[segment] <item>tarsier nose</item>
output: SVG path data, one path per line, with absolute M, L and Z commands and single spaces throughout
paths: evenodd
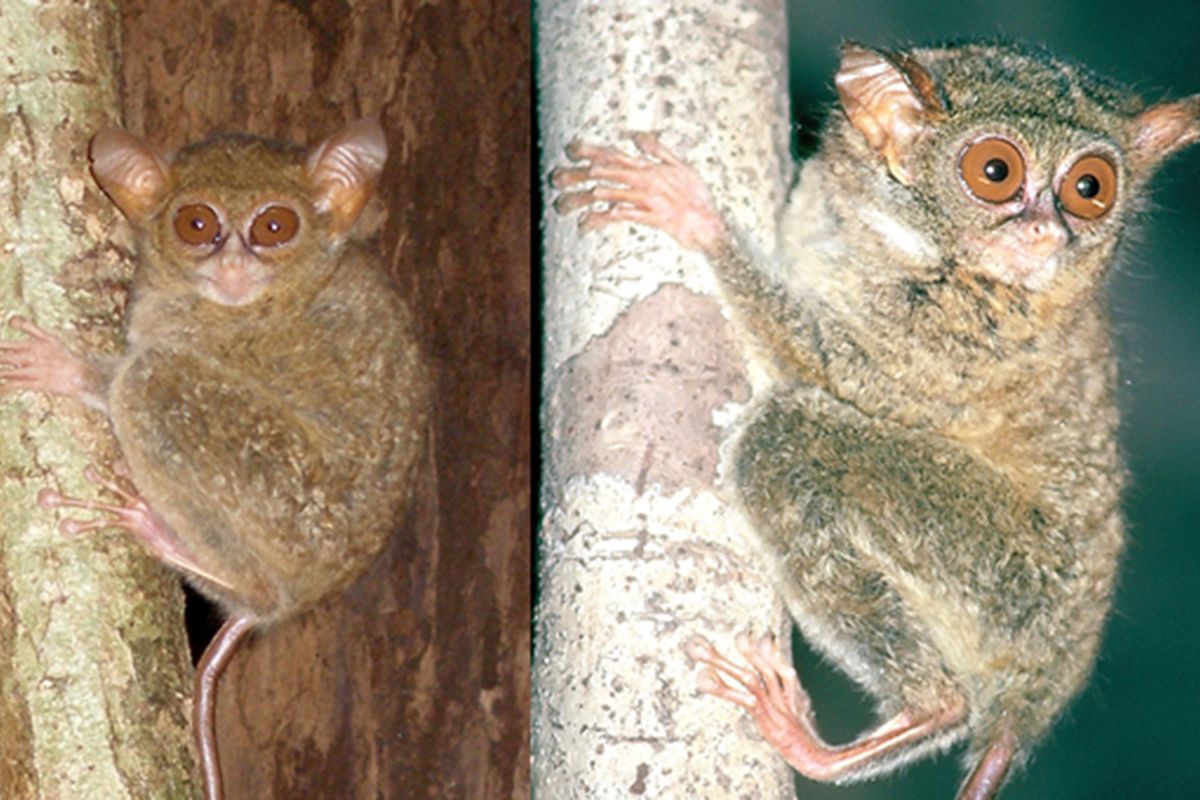
M 1031 224 L 1030 229 L 1030 233 L 1035 240 L 1048 239 L 1061 239 L 1065 237 L 1062 225 L 1055 219 L 1042 217 L 1034 220 Z
M 1056 198 L 1048 187 L 1039 195 L 1035 204 L 1027 210 L 1025 237 L 1034 247 L 1046 250 L 1058 249 L 1069 239 L 1069 233 L 1058 209 Z

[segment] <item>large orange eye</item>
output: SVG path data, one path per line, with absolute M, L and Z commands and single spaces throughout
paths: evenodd
M 977 141 L 969 146 L 960 158 L 960 169 L 962 177 L 971 193 L 980 199 L 992 203 L 1004 203 L 1014 198 L 1023 185 L 1025 174 L 1023 159 L 1015 146 L 1006 140 L 994 137 Z
M 253 245 L 263 247 L 274 247 L 290 241 L 296 234 L 300 225 L 299 217 L 294 211 L 286 207 L 278 205 L 273 205 L 262 211 L 253 221 L 250 228 L 250 240 Z
M 195 246 L 215 244 L 220 241 L 221 227 L 217 213 L 210 206 L 203 204 L 193 204 L 181 207 L 175 214 L 173 225 L 176 235 L 186 244 Z
M 1117 182 L 1116 171 L 1107 159 L 1096 155 L 1089 155 L 1081 158 L 1073 165 L 1063 178 L 1058 194 L 1062 207 L 1071 214 L 1086 220 L 1096 219 L 1104 215 L 1112 206 L 1116 196 Z

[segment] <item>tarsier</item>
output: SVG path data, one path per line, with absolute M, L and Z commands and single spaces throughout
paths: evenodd
M 24 317 L 10 321 L 27 339 L 0 343 L 0 391 L 31 391 L 74 397 L 107 412 L 123 459 L 112 479 L 91 468 L 87 476 L 117 497 L 117 504 L 68 498 L 47 487 L 37 497 L 43 508 L 74 507 L 110 512 L 116 518 L 62 523 L 68 533 L 108 526 L 123 527 L 230 615 L 197 667 L 194 721 L 208 798 L 222 796 L 214 730 L 215 682 L 245 633 L 303 609 L 351 582 L 365 570 L 400 520 L 422 444 L 430 389 L 410 313 L 380 264 L 350 233 L 387 159 L 386 142 L 378 122 L 366 120 L 350 124 L 310 151 L 247 136 L 226 136 L 192 145 L 167 158 L 121 129 L 103 130 L 91 141 L 92 174 L 137 231 L 137 261 L 127 311 L 125 353 L 117 358 L 82 357 Z
M 1123 233 L 1139 209 L 1149 177 L 1167 156 L 1200 139 L 1200 96 L 1147 106 L 1126 90 L 1037 49 L 1005 43 L 885 52 L 848 43 L 835 79 L 839 100 L 814 156 L 803 164 L 779 224 L 777 256 L 759 264 L 722 218 L 698 174 L 651 134 L 634 136 L 639 155 L 574 142 L 566 152 L 575 163 L 552 173 L 560 213 L 582 209 L 585 230 L 623 221 L 652 225 L 708 257 L 738 324 L 770 355 L 777 377 L 774 388 L 752 406 L 732 459 L 739 501 L 771 555 L 783 595 L 802 633 L 876 698 L 880 722 L 850 744 L 835 747 L 821 739 L 795 670 L 769 639 L 738 638 L 743 667 L 696 637 L 688 652 L 701 663 L 700 689 L 746 708 L 764 736 L 798 772 L 821 781 L 848 782 L 869 778 L 963 740 L 967 745 L 961 798 L 990 798 L 1088 679 L 1109 607 L 1124 532 L 1119 504 L 1123 472 L 1117 446 L 1116 371 L 1103 290 Z

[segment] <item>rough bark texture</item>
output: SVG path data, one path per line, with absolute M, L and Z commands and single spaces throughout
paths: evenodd
M 127 128 L 170 149 L 220 130 L 240 130 L 296 142 L 314 142 L 353 118 L 380 113 L 392 152 L 379 190 L 386 212 L 378 247 L 419 315 L 438 385 L 430 452 L 410 517 L 374 570 L 344 596 L 255 636 L 235 658 L 218 695 L 218 728 L 228 798 L 503 798 L 528 796 L 528 671 L 530 423 L 529 145 L 529 8 L 515 0 L 489 2 L 193 0 L 169 3 L 133 0 L 122 3 L 126 58 L 122 94 Z
M 197 795 L 188 716 L 191 673 L 182 626 L 183 598 L 176 579 L 117 531 L 102 531 L 72 540 L 56 530 L 56 515 L 36 507 L 37 490 L 48 485 L 78 496 L 93 496 L 96 490 L 81 479 L 84 466 L 113 458 L 113 445 L 103 418 L 66 401 L 23 395 L 0 397 L 0 679 L 0 798 L 183 798 Z M 0 316 L 29 316 L 82 349 L 111 350 L 116 344 L 129 262 L 123 256 L 116 213 L 89 178 L 85 151 L 92 132 L 117 118 L 118 13 L 112 2 L 24 2 L 0 1 L 0 187 Z
M 546 223 L 544 411 L 546 442 L 534 708 L 535 790 L 543 799 L 587 797 L 790 797 L 790 775 L 730 704 L 699 696 L 683 645 L 692 634 L 705 633 L 728 650 L 733 633 L 743 629 L 783 631 L 784 616 L 743 528 L 718 489 L 722 447 L 758 373 L 746 360 L 712 292 L 712 278 L 698 256 L 685 255 L 660 233 L 625 225 L 580 237 L 574 221 L 548 214 Z M 539 92 L 545 171 L 564 161 L 563 147 L 571 138 L 618 144 L 630 130 L 661 130 L 668 145 L 697 166 L 742 230 L 766 232 L 783 197 L 788 169 L 783 11 L 781 2 L 678 0 L 661 3 L 599 3 L 559 0 L 538 4 L 540 55 Z

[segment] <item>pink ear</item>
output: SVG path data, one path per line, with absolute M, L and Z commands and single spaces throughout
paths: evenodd
M 120 128 L 110 127 L 100 131 L 91 139 L 90 156 L 93 175 L 102 189 L 131 221 L 139 224 L 156 206 L 169 182 L 169 168 L 164 160 L 150 147 Z
M 314 203 L 319 211 L 328 212 L 333 216 L 333 230 L 339 234 L 350 228 L 373 191 L 387 157 L 386 137 L 378 120 L 372 118 L 356 121 L 344 127 L 313 149 L 307 159 L 306 168 L 314 188 Z
M 864 135 L 868 143 L 886 159 L 893 176 L 905 183 L 911 179 L 904 166 L 907 147 L 928 124 L 944 115 L 944 108 L 934 79 L 921 65 L 908 56 L 876 51 L 854 43 L 846 43 L 842 49 L 842 59 L 835 81 L 842 107 L 850 123 Z
M 1165 158 L 1177 151 L 1200 140 L 1200 94 L 1178 101 L 1161 103 L 1150 107 L 1134 118 L 1133 144 L 1131 150 L 1131 158 L 1139 167 L 1152 169 Z

